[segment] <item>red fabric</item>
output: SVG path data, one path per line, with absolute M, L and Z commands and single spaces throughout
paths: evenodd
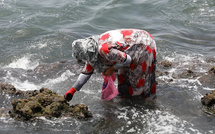
M 148 98 L 149 97 L 143 96 L 142 95 L 142 99 L 144 99 L 144 100 Z
M 122 44 L 121 43 L 117 41 L 117 43 L 121 48 Z
M 142 64 L 142 71 L 146 71 L 146 67 L 147 67 L 146 61 L 145 60 Z
M 120 74 L 118 75 L 119 79 L 119 83 L 122 84 L 124 80 L 124 78 L 122 74 Z
M 154 59 L 156 59 L 156 51 L 154 47 L 153 46 L 153 51 L 152 49 Z
M 105 34 L 98 40 L 105 40 L 109 38 L 110 37 L 109 33 Z
M 124 56 L 126 59 L 127 56 L 124 52 Z
M 115 78 L 116 80 L 115 73 L 112 74 L 114 75 L 108 76 L 104 76 L 102 73 L 103 80 L 104 78 L 104 83 L 102 88 L 102 92 L 101 99 L 104 100 L 108 101 L 110 100 L 119 94 L 117 89 L 116 88 L 115 83 L 114 85 Z
M 153 36 L 149 33 L 147 32 L 152 39 L 153 39 Z
M 120 48 L 120 50 L 127 50 L 125 49 L 129 48 L 129 46 L 124 47 Z
M 144 85 L 145 81 L 145 79 L 140 79 L 137 85 L 138 89 L 139 88 Z
M 107 43 L 104 43 L 102 46 L 101 50 L 106 54 L 109 52 L 108 45 Z
M 131 96 L 133 94 L 133 90 L 131 86 L 129 86 L 128 91 Z
M 156 84 L 153 84 L 151 92 L 153 94 L 157 93 L 156 92 Z
M 151 49 L 147 44 L 146 49 L 149 53 L 151 53 Z
M 121 34 L 123 34 L 123 37 L 130 35 L 133 33 L 131 30 L 125 30 L 121 31 Z
M 113 64 L 116 64 L 118 62 L 113 61 Z
M 93 70 L 93 68 L 89 63 L 86 68 L 88 70 L 86 71 L 90 71 L 89 72 Z
M 135 69 L 136 65 L 134 64 L 130 64 L 130 66 L 131 70 Z

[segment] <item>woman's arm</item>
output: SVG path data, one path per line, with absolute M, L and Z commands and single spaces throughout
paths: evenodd
M 76 89 L 78 91 L 81 89 L 84 84 L 88 81 L 92 74 L 85 74 L 81 73 L 78 78 L 74 85 L 72 87 Z
M 64 96 L 65 100 L 70 101 L 72 99 L 75 92 L 80 90 L 84 84 L 88 81 L 92 74 L 93 73 L 89 74 L 85 74 L 81 73 L 73 86 L 66 92 Z
M 125 61 L 121 63 L 117 63 L 114 65 L 110 67 L 103 72 L 103 75 L 108 76 L 112 75 L 114 71 L 119 69 L 125 67 L 130 64 L 132 60 L 130 56 L 127 54 L 126 57 Z
M 78 78 L 72 87 L 65 93 L 64 98 L 68 101 L 70 101 L 72 99 L 75 92 L 80 90 L 82 87 L 89 79 L 93 73 L 94 68 L 90 65 L 91 64 L 86 63 L 84 69 L 83 69 L 81 74 L 80 74 Z

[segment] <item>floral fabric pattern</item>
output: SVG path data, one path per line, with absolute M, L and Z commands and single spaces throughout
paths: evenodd
M 126 96 L 141 95 L 146 98 L 151 94 L 155 94 L 156 90 L 155 72 L 156 66 L 156 44 L 152 36 L 147 32 L 143 30 L 135 29 L 121 29 L 109 31 L 100 35 L 98 41 L 98 55 L 96 63 L 93 64 L 87 61 L 83 73 L 91 73 L 94 69 L 99 72 L 103 72 L 104 70 L 117 63 L 123 63 L 126 59 L 127 54 L 131 56 L 132 60 L 130 64 L 126 67 L 119 69 L 117 73 L 118 75 L 118 90 L 121 96 Z

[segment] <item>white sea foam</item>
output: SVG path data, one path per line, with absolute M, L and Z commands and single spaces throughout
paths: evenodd
M 210 91 L 215 90 L 215 88 L 203 87 L 204 90 L 209 90 Z
M 40 62 L 31 60 L 31 55 L 26 55 L 20 58 L 15 58 L 10 64 L 5 66 L 5 68 L 17 68 L 26 69 L 24 70 L 32 69 L 36 68 L 39 64 L 39 63 Z
M 30 80 L 25 80 L 23 81 L 18 78 L 20 77 L 14 77 L 11 73 L 11 71 L 7 71 L 7 73 L 5 77 L 2 78 L 4 79 L 6 83 L 10 83 L 14 85 L 17 89 L 25 91 L 28 90 L 34 90 L 39 88 L 40 86 L 41 85 L 36 85 L 32 82 L 28 81 Z M 39 63 L 38 61 L 32 61 L 31 59 L 31 55 L 26 55 L 20 58 L 16 58 L 9 64 L 4 66 L 3 68 L 17 68 L 26 70 L 33 69 L 40 64 Z M 25 74 L 18 74 L 23 76 L 19 76 L 22 77 L 26 77 Z
M 182 54 L 172 53 L 172 55 L 169 55 L 163 58 L 163 59 L 174 63 L 171 70 L 170 68 L 168 71 L 170 73 L 166 76 L 160 76 L 156 79 L 164 80 L 163 81 L 171 79 L 174 81 L 166 83 L 170 86 L 180 87 L 178 88 L 187 91 L 191 96 L 190 100 L 191 99 L 195 101 L 199 101 L 201 99 L 202 95 L 200 91 L 201 90 L 214 90 L 213 88 L 203 87 L 202 83 L 199 80 L 200 77 L 189 78 L 185 79 L 186 78 L 180 78 L 174 79 L 174 77 L 172 77 L 173 73 L 179 73 L 179 74 L 186 70 L 190 69 L 194 71 L 203 73 L 207 72 L 210 67 L 215 65 L 214 63 L 208 63 L 204 60 L 204 56 L 199 54 L 190 54 L 184 55 Z M 195 125 L 180 118 L 167 111 L 162 111 L 156 110 L 156 114 L 152 111 L 148 111 L 146 115 L 142 114 L 143 120 L 147 120 L 147 126 L 151 127 L 146 129 L 148 130 L 147 134 L 148 133 L 180 133 L 202 133 L 197 129 L 199 128 L 195 128 Z M 213 133 L 214 131 L 212 130 L 208 130 L 208 133 Z M 123 114 L 119 114 L 121 115 L 125 115 L 124 112 Z M 127 117 L 123 117 L 126 119 L 127 121 Z
M 123 126 L 116 131 L 119 133 L 126 128 L 128 134 L 129 133 L 145 133 L 149 134 L 156 133 L 162 134 L 171 133 L 188 133 L 192 132 L 198 134 L 200 134 L 200 132 L 195 128 L 193 124 L 186 121 L 172 114 L 167 111 L 155 110 L 151 110 L 149 109 L 143 110 L 146 113 L 142 113 L 142 110 L 137 110 L 138 109 L 132 108 L 133 109 L 127 108 L 122 109 L 116 112 L 118 120 L 119 119 L 125 119 L 123 120 L 130 122 L 125 126 Z M 139 125 L 130 125 L 132 124 L 139 124 Z M 134 116 L 129 116 L 129 115 L 133 115 Z M 142 124 L 141 126 L 140 123 Z
M 50 85 L 52 85 L 60 83 L 68 79 L 69 79 L 69 77 L 76 75 L 69 70 L 66 70 L 65 72 L 61 74 L 62 75 L 58 77 L 53 79 L 49 79 L 45 81 L 46 82 L 40 84 L 36 84 L 27 80 L 23 81 L 22 81 L 18 78 L 16 78 L 12 76 L 10 71 L 7 71 L 7 74 L 5 78 L 4 76 L 4 79 L 6 83 L 10 83 L 16 87 L 17 89 L 25 91 L 30 90 L 36 90 L 41 88 L 42 87 L 50 87 Z
M 31 82 L 30 82 L 27 80 L 23 82 L 21 82 L 18 80 L 14 83 L 12 84 L 16 87 L 18 87 L 18 89 L 26 91 L 29 90 L 38 90 L 40 87 L 40 85 L 37 85 Z
M 28 81 L 29 80 L 23 81 L 21 81 L 17 78 L 12 77 L 8 76 L 4 79 L 7 79 L 5 81 L 8 83 L 12 83 L 13 86 L 20 90 L 24 91 L 31 90 L 35 90 L 40 88 L 40 85 L 37 85 L 33 83 Z
M 35 44 L 32 46 L 30 47 L 32 48 L 36 48 L 41 49 L 45 47 L 47 47 L 48 43 L 47 45 L 47 42 L 43 43 L 38 42 L 40 43 Z
M 83 90 L 79 91 L 82 92 L 86 94 L 95 94 L 92 90 L 88 89 Z M 97 91 L 100 93 L 101 93 L 101 91 Z
M 4 77 L 4 79 L 6 83 L 10 83 L 18 89 L 21 90 L 25 91 L 30 90 L 34 90 L 39 89 L 40 85 L 37 85 L 33 83 L 28 81 L 29 80 L 22 81 L 17 78 L 16 78 L 12 76 L 11 77 L 11 72 L 9 71 L 7 71 L 7 75 L 8 76 Z
M 48 79 L 42 83 L 38 84 L 35 83 L 31 81 L 27 80 L 22 80 L 19 78 L 23 77 L 25 78 L 29 77 L 24 75 L 26 74 L 19 74 L 22 76 L 18 77 L 14 77 L 12 71 L 8 70 L 6 70 L 6 76 L 4 77 L 3 78 L 6 83 L 10 83 L 16 87 L 17 89 L 25 91 L 30 90 L 36 90 L 41 88 L 42 87 L 50 87 L 54 85 L 65 81 L 69 79 L 70 77 L 76 75 L 69 70 L 67 70 L 60 75 L 60 76 L 56 78 Z M 7 66 L 4 67 L 7 68 L 19 68 L 26 69 L 31 69 L 35 68 L 34 65 L 30 65 L 34 63 L 30 61 L 30 57 L 24 56 L 26 57 L 24 57 L 20 59 L 16 60 Z M 35 63 L 36 64 L 35 66 L 37 66 L 38 62 Z
M 201 86 L 202 86 L 202 84 L 199 80 L 200 77 L 195 78 L 191 78 L 183 79 L 185 78 L 174 79 L 173 75 L 175 72 L 175 74 L 179 73 L 179 74 L 187 70 L 191 70 L 195 72 L 202 73 L 206 73 L 210 67 L 215 66 L 215 64 L 213 63 L 209 63 L 205 62 L 203 55 L 194 53 L 185 55 L 181 54 L 179 54 L 175 52 L 170 55 L 163 57 L 163 59 L 169 61 L 173 63 L 173 67 L 168 70 L 169 74 L 165 76 L 158 76 L 160 77 L 156 78 L 164 81 L 169 79 L 173 79 L 173 82 L 169 83 L 168 81 L 168 84 L 175 84 L 181 87 L 187 87 L 190 89 L 198 90 L 196 89 Z
M 65 72 L 61 74 L 62 75 L 58 77 L 53 79 L 49 79 L 45 81 L 43 85 L 51 85 L 55 84 L 60 83 L 70 78 L 70 77 L 76 75 L 69 70 L 66 70 Z

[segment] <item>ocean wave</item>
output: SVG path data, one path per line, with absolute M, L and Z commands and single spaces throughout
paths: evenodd
M 23 57 L 16 57 L 7 65 L 3 65 L 3 68 L 20 68 L 26 70 L 32 69 L 36 68 L 39 64 L 40 63 L 36 60 L 31 59 L 31 57 L 34 55 L 26 54 L 28 55 L 24 55 Z
M 59 77 L 51 79 L 47 79 L 44 83 L 45 84 L 41 84 L 45 86 L 48 85 L 46 86 L 51 85 L 52 85 L 60 83 L 70 78 L 70 77 L 76 75 L 69 70 L 66 70 L 66 71 L 59 76 Z
M 10 83 L 14 85 L 17 89 L 25 91 L 30 90 L 38 90 L 40 87 L 40 85 L 34 83 L 28 80 L 24 80 L 24 81 L 19 79 L 19 76 L 18 78 L 13 76 L 12 75 L 10 71 L 7 71 L 7 73 L 5 77 L 3 78 L 5 83 Z M 22 73 L 21 75 L 23 75 Z
M 124 107 L 122 108 L 118 108 L 118 110 L 114 112 L 116 113 L 118 119 L 123 120 L 125 120 L 126 124 L 127 125 L 122 126 L 115 131 L 118 133 L 123 133 L 121 132 L 132 133 L 144 133 L 148 134 L 155 133 L 163 134 L 172 133 L 194 133 L 201 134 L 201 132 L 196 128 L 195 128 L 193 124 L 187 121 L 180 118 L 166 110 L 165 111 L 156 109 L 157 110 L 144 109 L 140 109 L 128 107 Z

